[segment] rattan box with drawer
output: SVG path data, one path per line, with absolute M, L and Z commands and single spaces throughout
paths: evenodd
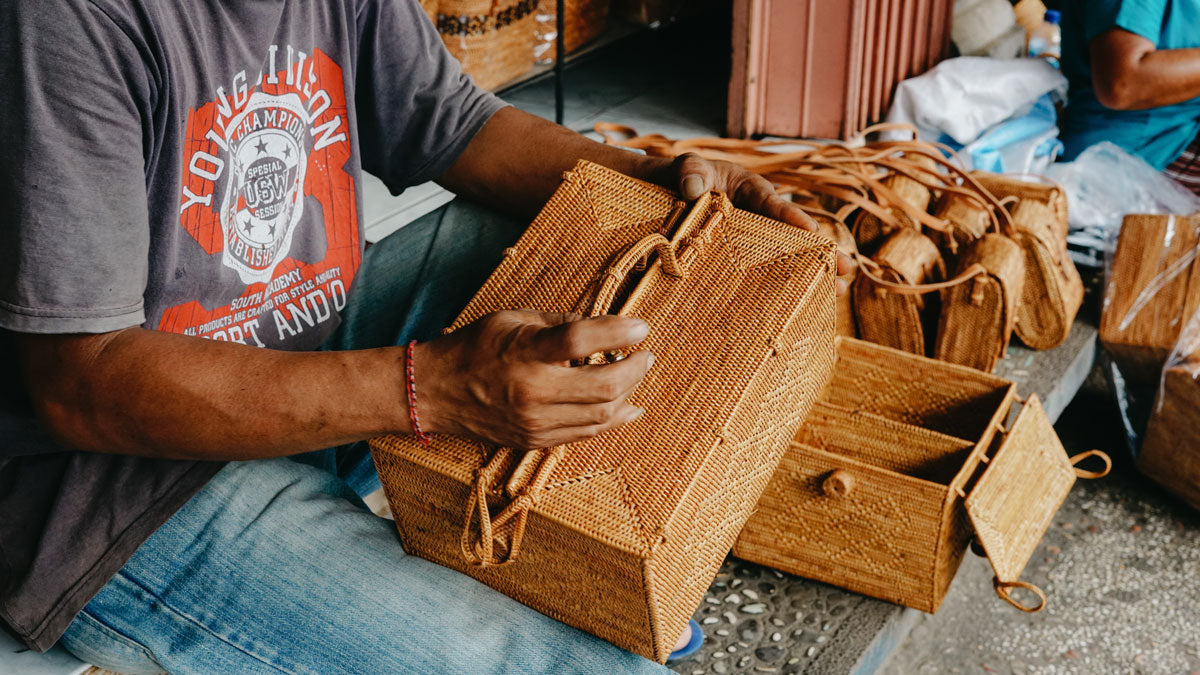
M 1013 383 L 967 367 L 934 360 L 859 340 L 839 338 L 834 375 L 795 439 L 733 549 L 737 557 L 930 613 L 937 610 L 972 538 L 976 536 L 994 567 L 996 593 L 1020 608 L 1035 611 L 1045 602 L 1040 591 L 1019 579 L 1025 564 L 1078 474 L 1072 464 L 1085 456 L 1068 459 L 1035 395 L 1028 399 L 1010 427 L 1004 427 L 1017 396 Z M 1010 594 L 1014 587 L 1028 588 L 1041 599 L 1035 607 L 1022 606 Z

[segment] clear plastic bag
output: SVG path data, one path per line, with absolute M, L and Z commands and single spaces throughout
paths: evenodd
M 1190 214 L 1200 209 L 1200 199 L 1138 157 L 1109 142 L 1104 142 L 1087 149 L 1072 162 L 1055 164 L 1046 171 L 1047 175 L 1062 185 L 1068 197 L 1070 230 L 1067 240 L 1072 257 L 1078 265 L 1097 268 L 1102 265 L 1116 239 L 1116 235 L 1126 214 Z
M 1106 234 L 1111 243 L 1105 258 L 1105 286 L 1099 335 L 1106 350 L 1102 361 L 1124 430 L 1129 451 L 1136 459 L 1141 448 L 1148 421 L 1159 412 L 1164 388 L 1164 373 L 1174 368 L 1195 368 L 1200 359 L 1200 214 L 1190 216 L 1137 214 L 1125 217 L 1120 229 Z

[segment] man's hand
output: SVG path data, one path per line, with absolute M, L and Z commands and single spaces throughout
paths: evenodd
M 418 345 L 413 361 L 422 431 L 453 433 L 504 446 L 525 449 L 549 447 L 582 440 L 638 418 L 643 411 L 625 401 L 649 369 L 653 356 L 641 350 L 616 363 L 571 367 L 570 362 L 597 352 L 613 351 L 635 345 L 645 338 L 650 327 L 642 320 L 611 316 L 583 319 L 577 316 L 523 310 L 496 312 L 442 338 Z
M 750 172 L 738 165 L 725 161 L 711 161 L 690 152 L 676 157 L 668 169 L 666 179 L 660 182 L 673 189 L 677 189 L 685 199 L 694 200 L 708 190 L 723 191 L 737 207 L 814 232 L 818 229 L 816 223 L 799 206 L 777 194 L 772 184 L 761 176 Z M 854 268 L 854 262 L 839 251 L 837 258 L 838 276 L 849 274 Z M 838 294 L 845 292 L 845 282 L 838 280 Z

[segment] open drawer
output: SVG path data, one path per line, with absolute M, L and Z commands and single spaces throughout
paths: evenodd
M 1072 466 L 1084 457 L 1068 458 L 1036 396 L 1029 397 L 1010 426 L 1004 427 L 1017 400 L 1013 383 L 979 371 L 849 338 L 839 338 L 833 378 L 801 428 L 733 548 L 737 557 L 928 612 L 936 611 L 974 535 L 993 565 L 997 594 L 1020 608 L 1036 612 L 1044 603 L 1042 592 L 1019 579 L 1025 565 L 1077 477 L 1095 475 Z M 1014 587 L 1028 588 L 1039 599 L 1035 606 L 1022 606 L 1009 595 Z

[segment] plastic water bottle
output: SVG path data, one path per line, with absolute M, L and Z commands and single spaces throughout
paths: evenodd
M 1032 57 L 1047 57 L 1056 67 L 1061 59 L 1061 43 L 1060 12 L 1055 10 L 1046 10 L 1043 23 L 1033 30 L 1028 40 L 1028 55 Z

